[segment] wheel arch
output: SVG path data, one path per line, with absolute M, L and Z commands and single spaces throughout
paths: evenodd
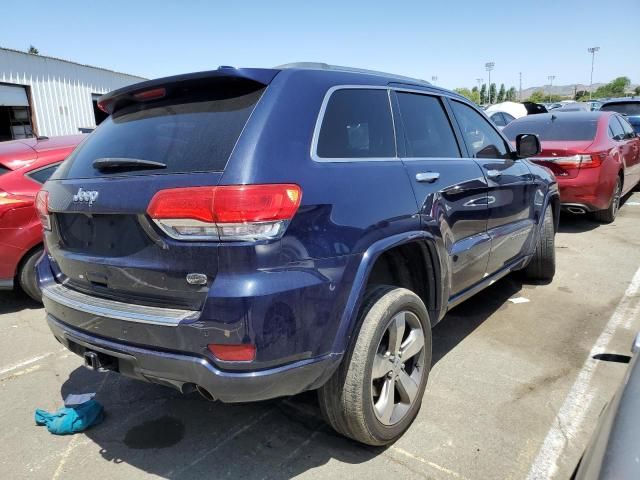
M 353 282 L 353 286 L 342 315 L 333 348 L 333 352 L 344 352 L 357 328 L 358 315 L 365 292 L 371 281 L 382 281 L 414 291 L 424 302 L 432 321 L 432 326 L 439 321 L 445 295 L 442 290 L 443 266 L 440 249 L 436 241 L 429 233 L 422 231 L 415 231 L 393 236 L 379 241 L 370 246 L 364 253 Z M 419 270 L 410 269 L 406 262 L 422 262 Z

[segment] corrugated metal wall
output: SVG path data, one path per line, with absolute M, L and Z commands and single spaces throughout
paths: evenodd
M 31 104 L 35 119 L 34 123 L 39 135 L 56 136 L 78 133 L 79 127 L 95 127 L 95 121 L 92 102 L 92 94 L 101 94 L 145 79 L 142 78 L 40 56 L 27 54 L 0 48 L 0 83 L 5 83 L 29 86 L 31 91 Z

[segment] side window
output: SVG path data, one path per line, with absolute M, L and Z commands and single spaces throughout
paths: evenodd
M 502 113 L 499 112 L 494 114 L 489 118 L 493 121 L 496 126 L 505 126 L 506 124 L 503 117 Z
M 460 126 L 464 138 L 471 155 L 476 158 L 510 158 L 510 151 L 505 142 L 492 125 L 479 113 L 470 107 L 458 101 L 451 101 L 453 111 Z
M 387 89 L 341 89 L 333 92 L 327 104 L 318 139 L 317 150 L 318 157 L 325 158 L 391 158 L 396 156 L 394 132 Z
M 625 138 L 629 139 L 635 137 L 635 133 L 632 126 L 630 124 L 624 117 L 617 117 L 623 129 L 625 136 Z
M 451 126 L 440 100 L 433 96 L 402 92 L 398 92 L 397 96 L 404 129 L 407 157 L 431 158 L 435 157 L 446 158 L 460 157 L 460 151 Z
M 616 140 L 621 140 L 625 138 L 625 133 L 622 126 L 615 116 L 611 116 L 609 120 L 609 129 L 610 137 Z
M 515 120 L 515 117 L 507 113 L 503 112 L 502 114 L 504 118 L 505 122 L 505 125 Z
M 58 167 L 60 165 L 59 163 L 54 165 L 44 168 L 31 172 L 27 173 L 27 176 L 31 178 L 40 184 L 44 184 L 48 180 Z

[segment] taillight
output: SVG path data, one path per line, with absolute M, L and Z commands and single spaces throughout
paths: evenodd
M 140 92 L 133 94 L 134 98 L 139 101 L 147 101 L 162 98 L 166 95 L 166 89 L 161 87 L 162 88 L 157 88 Z
M 283 233 L 300 205 L 302 192 L 299 186 L 291 184 L 267 184 L 208 187 L 191 187 L 162 190 L 156 193 L 148 206 L 147 213 L 163 231 L 173 238 L 184 240 L 248 241 L 279 238 Z
M 593 168 L 598 167 L 601 165 L 603 158 L 607 155 L 597 153 L 599 154 L 577 154 L 569 156 L 547 157 L 533 157 L 532 161 L 541 161 L 555 164 L 560 167 L 568 169 L 585 168 Z
M 44 190 L 40 190 L 36 196 L 35 205 L 38 216 L 42 224 L 44 229 L 51 230 L 51 224 L 49 212 L 48 203 L 49 193 Z

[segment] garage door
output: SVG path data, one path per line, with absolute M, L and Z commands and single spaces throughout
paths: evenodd
M 0 106 L 17 106 L 28 107 L 29 105 L 27 95 L 24 87 L 0 84 Z

